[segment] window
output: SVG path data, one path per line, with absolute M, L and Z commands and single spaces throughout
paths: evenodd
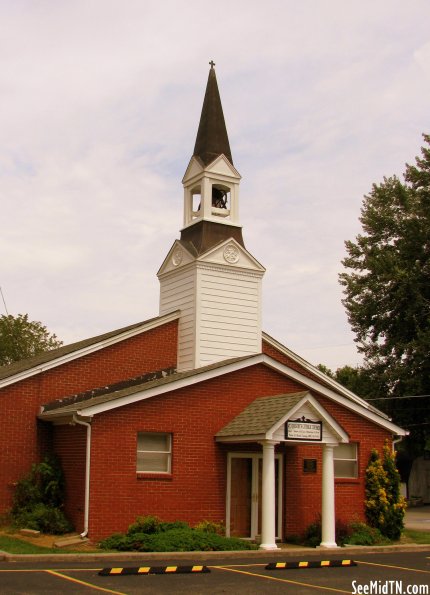
M 347 444 L 340 444 L 334 448 L 334 470 L 336 478 L 354 478 L 358 477 L 357 450 L 357 443 L 349 443 Z
M 172 446 L 171 434 L 165 433 L 160 433 L 138 432 L 137 437 L 137 473 L 171 473 L 171 444 Z

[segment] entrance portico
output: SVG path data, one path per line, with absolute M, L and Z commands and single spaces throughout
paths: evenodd
M 261 534 L 261 549 L 270 550 L 277 549 L 276 539 L 282 537 L 282 457 L 276 453 L 276 446 L 283 443 L 294 444 L 322 444 L 322 497 L 321 508 L 322 536 L 321 547 L 336 547 L 335 534 L 335 513 L 333 449 L 337 444 L 349 442 L 348 436 L 343 429 L 308 391 L 289 395 L 279 395 L 272 397 L 258 398 L 216 434 L 216 441 L 229 444 L 253 444 L 261 446 L 262 453 L 253 455 L 248 453 L 228 453 L 226 514 L 227 534 L 234 532 L 238 536 L 254 538 L 259 530 Z M 236 457 L 249 458 L 258 458 L 258 463 L 251 464 L 248 482 L 251 487 L 250 498 L 245 497 L 249 489 L 241 481 L 237 466 L 231 463 Z M 241 494 L 245 504 L 240 507 L 240 512 L 250 533 L 239 535 L 236 514 L 238 509 L 235 497 L 236 493 Z

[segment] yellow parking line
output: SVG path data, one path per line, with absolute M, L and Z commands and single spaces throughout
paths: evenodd
M 47 572 L 50 568 L 0 568 L 0 572 Z M 57 568 L 57 572 L 89 572 L 87 571 L 94 572 L 99 572 L 100 568 Z
M 318 589 L 322 590 L 331 591 L 339 593 L 351 594 L 350 590 L 347 591 L 339 589 L 322 586 L 286 579 L 265 575 L 254 573 L 236 569 L 230 567 L 216 566 L 215 568 L 228 571 L 246 575 L 253 577 L 263 578 L 269 580 L 286 583 Z
M 93 584 L 73 578 L 53 570 L 45 570 L 46 573 L 56 576 L 65 580 L 85 586 L 89 587 L 95 590 L 101 591 L 106 593 L 110 593 L 116 595 L 128 595 L 122 592 L 110 590 Z
M 357 560 L 355 561 L 359 564 L 362 564 L 374 566 L 378 566 L 388 568 L 398 569 L 403 570 L 415 572 L 419 573 L 423 573 L 430 574 L 430 571 L 412 568 L 400 566 L 392 565 L 377 563 L 373 563 L 365 561 L 361 561 Z

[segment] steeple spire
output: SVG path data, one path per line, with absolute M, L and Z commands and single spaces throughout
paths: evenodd
M 212 162 L 219 155 L 224 154 L 232 165 L 233 163 L 222 107 L 214 66 L 216 66 L 211 59 L 210 65 L 211 65 L 199 124 L 195 146 L 193 155 L 201 159 L 205 166 Z
M 193 369 L 231 357 L 245 356 L 261 352 L 261 280 L 265 270 L 245 248 L 239 216 L 239 186 L 241 177 L 233 163 L 213 64 L 212 60 L 198 131 L 195 148 L 182 181 L 184 189 L 184 216 L 180 239 L 175 241 L 158 273 L 160 284 L 160 315 L 173 310 L 181 310 L 178 328 L 178 371 Z

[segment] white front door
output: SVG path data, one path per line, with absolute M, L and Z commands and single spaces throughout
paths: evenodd
M 228 453 L 227 480 L 226 527 L 226 535 L 253 539 L 261 533 L 262 481 L 262 454 L 244 453 Z M 275 485 L 276 503 L 275 507 L 277 538 L 282 535 L 282 455 L 275 455 Z

